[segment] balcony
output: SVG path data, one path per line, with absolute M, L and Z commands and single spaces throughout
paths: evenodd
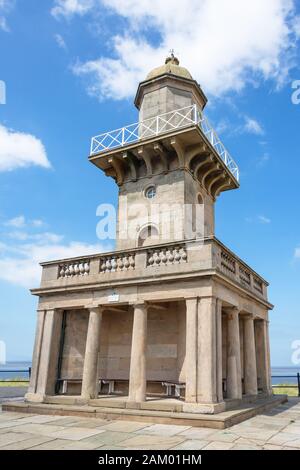
M 239 180 L 239 168 L 223 144 L 207 118 L 204 116 L 203 112 L 198 109 L 196 105 L 192 105 L 187 107 L 173 111 L 136 123 L 105 133 L 93 137 L 91 141 L 90 158 L 94 156 L 103 154 L 116 149 L 121 149 L 130 145 L 138 143 L 143 144 L 153 137 L 161 136 L 165 136 L 180 130 L 197 127 L 200 131 L 204 142 L 212 147 L 218 157 L 228 170 L 230 174 L 238 184 Z
M 40 288 L 32 290 L 33 294 L 38 294 L 50 292 L 56 292 L 67 289 L 83 289 L 88 286 L 97 287 L 115 286 L 125 284 L 137 284 L 157 281 L 161 282 L 185 278 L 196 278 L 202 276 L 216 276 L 248 292 L 257 298 L 267 301 L 267 289 L 268 283 L 215 238 L 206 238 L 197 240 L 169 243 L 127 250 L 121 252 L 117 251 L 113 252 L 57 261 L 42 263 L 43 270 Z

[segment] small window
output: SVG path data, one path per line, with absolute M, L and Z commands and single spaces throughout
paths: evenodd
M 149 245 L 158 243 L 159 237 L 159 233 L 156 227 L 152 225 L 147 225 L 149 226 L 144 227 L 141 231 L 138 238 L 138 246 L 141 247 L 145 245 Z
M 147 199 L 153 199 L 156 195 L 156 188 L 155 186 L 151 186 L 146 189 L 144 194 Z
M 201 205 L 203 205 L 204 204 L 202 195 L 199 193 L 197 197 L 197 203 Z

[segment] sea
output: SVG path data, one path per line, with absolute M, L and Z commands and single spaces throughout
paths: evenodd
M 5 380 L 9 379 L 18 378 L 28 379 L 29 373 L 29 369 L 31 366 L 31 361 L 26 361 L 20 362 L 14 361 L 16 362 L 8 362 L 4 365 L 0 365 L 0 380 Z M 272 367 L 272 385 L 281 384 L 290 384 L 297 385 L 297 373 L 300 373 L 300 365 L 297 367 Z

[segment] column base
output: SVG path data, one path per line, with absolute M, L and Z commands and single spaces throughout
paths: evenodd
M 187 413 L 204 414 L 216 414 L 225 411 L 226 407 L 225 402 L 222 402 L 218 403 L 211 404 L 193 403 L 184 403 L 182 406 L 182 411 Z
M 46 395 L 38 393 L 35 393 L 29 392 L 25 394 L 24 399 L 25 402 L 40 403 L 46 402 L 45 401 Z

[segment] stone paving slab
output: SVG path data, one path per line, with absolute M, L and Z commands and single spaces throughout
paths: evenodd
M 148 428 L 152 426 L 147 423 L 134 422 L 126 421 L 121 421 L 117 420 L 115 421 L 109 422 L 103 425 L 98 429 L 104 429 L 108 431 L 115 431 L 131 433 L 132 432 L 136 432 L 142 430 L 146 429 L 144 428 L 150 429 Z
M 66 440 L 60 439 L 56 439 L 49 441 L 42 444 L 31 447 L 30 450 L 62 450 L 62 448 L 66 445 L 70 443 L 71 442 Z
M 150 435 L 137 435 L 119 443 L 120 446 L 127 449 L 144 450 L 161 450 L 170 449 L 174 447 L 184 441 L 184 439 L 176 436 L 169 437 L 165 437 Z
M 6 446 L 4 445 L 12 444 L 12 443 L 28 439 L 32 437 L 32 435 L 28 433 L 23 433 L 17 432 L 19 433 L 7 432 L 9 433 L 1 434 L 0 437 L 0 449 L 4 447 Z
M 192 427 L 188 429 L 181 431 L 180 435 L 185 438 L 188 439 L 198 439 L 203 440 L 201 439 L 207 440 L 207 436 L 212 436 L 216 431 L 211 430 L 213 429 L 205 428 L 194 428 Z
M 212 441 L 214 442 L 211 442 L 204 447 L 203 450 L 230 450 L 234 445 L 233 443 L 217 441 Z
M 134 421 L 113 420 L 72 416 L 37 415 L 15 412 L 0 412 L 0 450 L 18 450 L 29 449 L 40 450 L 44 449 L 81 450 L 97 449 L 102 450 L 123 450 L 127 449 L 154 450 L 202 450 L 300 450 L 300 399 L 292 399 L 288 404 L 279 406 L 275 409 L 224 430 L 216 430 L 209 428 L 176 425 L 147 423 Z
M 111 445 L 120 444 L 120 442 L 124 441 L 129 438 L 134 434 L 129 433 L 105 431 L 106 432 L 102 433 L 83 439 L 82 442 L 93 443 L 97 444 L 99 448 L 102 445 Z
M 32 448 L 33 447 L 43 444 L 47 442 L 53 442 L 53 438 L 39 436 L 35 436 L 30 438 L 7 445 L 3 448 L 0 447 L 0 450 L 27 450 Z
M 57 431 L 52 434 L 53 437 L 60 439 L 64 439 L 68 440 L 77 441 L 97 435 L 99 435 L 106 432 L 105 431 L 105 430 L 94 429 L 75 427 L 71 427 L 67 428 L 64 428 L 61 430 L 57 432 Z
M 65 425 L 68 427 L 78 427 L 95 428 L 101 428 L 106 429 L 106 426 L 110 425 L 112 422 L 107 420 L 95 419 L 97 418 L 83 420 L 85 419 L 78 420 L 78 418 L 76 418 L 76 420 L 69 424 L 66 421 Z M 59 424 L 61 424 L 60 421 Z
M 186 440 L 172 448 L 172 450 L 200 450 L 204 448 L 205 446 L 209 444 L 207 441 L 195 440 Z
M 181 433 L 191 428 L 187 426 L 170 425 L 162 424 L 154 424 L 142 429 L 138 431 L 136 431 L 136 434 L 145 434 L 154 435 L 162 437 L 168 436 L 173 436 L 179 433 Z

